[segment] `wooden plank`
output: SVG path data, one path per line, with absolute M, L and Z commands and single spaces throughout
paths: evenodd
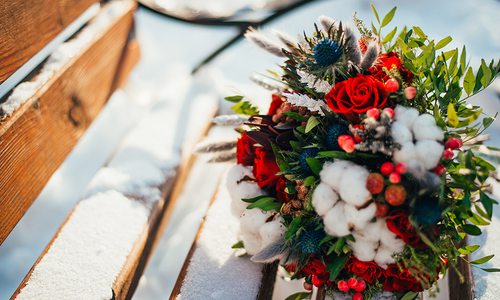
M 3 173 L 0 177 L 0 246 L 43 188 L 53 173 L 60 165 L 99 112 L 117 84 L 121 75 L 116 75 L 120 65 L 125 63 L 121 61 L 125 47 L 132 24 L 136 4 L 132 1 L 124 14 L 112 22 L 108 29 L 96 36 L 94 42 L 54 75 L 54 77 L 31 98 L 22 105 L 13 115 L 0 124 L 0 169 Z M 122 72 L 128 72 L 130 68 L 124 68 Z
M 0 83 L 4 81 L 60 33 L 71 23 L 93 4 L 98 2 L 98 0 L 54 0 L 36 1 L 14 0 L 2 0 L 0 3 Z
M 449 268 L 449 292 L 450 300 L 470 300 L 474 299 L 473 288 L 473 277 L 471 267 L 468 263 L 463 260 L 459 260 L 458 265 L 458 270 L 463 277 L 463 283 L 460 279 L 460 275 L 453 269 Z M 468 256 L 466 258 L 468 261 Z

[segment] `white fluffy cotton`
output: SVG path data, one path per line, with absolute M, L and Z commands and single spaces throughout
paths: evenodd
M 399 121 L 395 121 L 391 126 L 391 135 L 395 142 L 402 145 L 406 143 L 411 143 L 413 140 L 413 135 L 411 131 L 403 123 Z
M 259 232 L 262 242 L 262 247 L 265 247 L 281 238 L 283 235 L 286 229 L 284 225 L 283 224 L 283 220 L 280 216 L 280 218 L 264 224 L 260 227 Z
M 418 118 L 419 114 L 418 110 L 414 108 L 410 108 L 399 105 L 395 108 L 395 120 L 401 123 L 408 128 L 412 128 L 413 122 Z
M 270 216 L 270 214 L 265 212 L 260 209 L 255 208 L 253 209 L 247 209 L 242 213 L 240 221 L 240 229 L 242 233 L 248 232 L 254 234 L 259 234 L 260 227 L 266 223 L 266 221 Z
M 351 247 L 353 251 L 353 253 L 359 260 L 364 261 L 371 261 L 375 258 L 376 254 L 378 243 L 365 240 L 357 240 L 355 241 L 350 241 L 349 244 Z
M 337 202 L 339 198 L 337 193 L 333 191 L 331 187 L 324 183 L 320 183 L 316 188 L 313 194 L 312 199 L 312 204 L 315 210 L 320 216 L 324 216 Z
M 345 205 L 344 210 L 346 218 L 349 228 L 356 230 L 364 230 L 367 225 L 369 221 L 375 217 L 376 207 L 375 203 L 372 203 L 365 208 L 359 209 L 354 206 L 347 204 Z
M 444 146 L 437 142 L 433 140 L 422 140 L 418 141 L 415 147 L 417 157 L 426 169 L 431 169 L 435 167 L 439 162 L 441 157 L 444 150 Z
M 444 138 L 444 133 L 436 124 L 434 117 L 428 114 L 421 114 L 415 121 L 412 126 L 412 129 L 416 139 L 420 141 L 421 140 L 433 140 L 442 141 Z
M 351 166 L 351 162 L 342 160 L 337 160 L 333 163 L 325 163 L 320 174 L 321 181 L 327 184 L 337 192 L 340 188 L 340 181 L 342 177 L 344 172 L 347 168 Z
M 255 234 L 247 232 L 242 232 L 244 233 L 240 233 L 240 237 L 244 245 L 246 252 L 250 255 L 254 255 L 260 251 L 262 247 L 262 239 L 261 239 L 259 234 Z
M 354 206 L 360 206 L 364 205 L 367 201 L 371 199 L 371 195 L 366 186 L 366 182 L 369 172 L 366 168 L 360 166 L 352 163 L 345 171 L 341 176 L 340 186 L 339 193 L 340 197 L 346 202 Z
M 248 181 L 239 181 L 246 176 L 252 177 L 251 169 L 242 165 L 237 164 L 232 166 L 228 172 L 226 179 L 226 185 L 230 194 L 231 200 L 231 210 L 233 214 L 238 217 L 244 212 L 246 208 L 249 204 L 241 200 L 243 199 L 247 199 L 256 197 L 265 194 L 258 186 L 256 183 Z
M 345 206 L 344 202 L 339 201 L 333 208 L 328 211 L 323 220 L 324 224 L 324 228 L 326 233 L 332 236 L 339 237 L 348 235 L 350 232 L 344 211 L 344 206 Z

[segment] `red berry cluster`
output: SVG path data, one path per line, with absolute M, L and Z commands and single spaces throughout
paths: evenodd
M 400 206 L 406 201 L 406 191 L 404 187 L 399 184 L 401 181 L 401 175 L 407 173 L 407 166 L 403 163 L 399 163 L 395 165 L 391 162 L 385 162 L 380 169 L 381 174 L 379 173 L 370 173 L 367 179 L 366 186 L 369 192 L 375 196 L 384 192 L 384 197 L 388 204 L 392 206 Z M 377 208 L 376 215 L 379 217 L 383 217 L 387 214 L 389 207 L 383 203 L 377 203 Z M 388 178 L 389 184 L 386 188 L 384 175 Z
M 353 300 L 362 300 L 363 298 L 362 294 L 360 293 L 363 292 L 366 288 L 366 283 L 364 280 L 360 279 L 359 280 L 353 277 L 353 278 L 348 279 L 347 281 L 343 280 L 338 281 L 337 286 L 339 290 L 340 291 L 346 293 L 352 290 L 355 292 L 352 297 Z
M 454 150 L 457 150 L 462 147 L 463 143 L 461 139 L 455 137 L 451 137 L 446 141 L 445 145 L 445 149 L 442 156 L 445 161 L 452 161 L 455 155 Z M 444 174 L 446 170 L 445 166 L 443 164 L 439 164 L 434 168 L 433 172 L 439 176 L 440 176 Z

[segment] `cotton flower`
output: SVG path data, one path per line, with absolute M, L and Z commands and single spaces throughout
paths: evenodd
M 283 219 L 280 217 L 270 222 L 265 223 L 261 226 L 260 227 L 259 232 L 262 242 L 262 248 L 263 248 L 272 243 L 276 241 L 282 237 L 286 229 L 284 225 L 283 224 Z
M 320 183 L 316 188 L 313 194 L 312 199 L 312 204 L 315 210 L 320 216 L 324 216 L 337 202 L 339 198 L 338 194 L 333 191 L 331 187 L 324 183 Z
M 260 227 L 266 223 L 266 221 L 270 216 L 270 214 L 265 212 L 257 208 L 252 209 L 247 209 L 242 213 L 240 221 L 240 229 L 242 233 L 246 233 L 259 234 Z
M 413 123 L 419 115 L 419 113 L 417 109 L 413 108 L 409 108 L 399 105 L 395 107 L 395 120 L 400 122 L 408 128 L 412 128 Z
M 412 126 L 413 131 L 417 140 L 433 140 L 442 141 L 444 138 L 444 134 L 442 130 L 436 124 L 435 119 L 431 115 L 427 114 L 421 114 L 415 121 Z
M 350 232 L 344 211 L 344 206 L 345 206 L 344 202 L 338 202 L 333 208 L 328 211 L 323 220 L 325 228 L 325 232 L 329 235 L 339 237 L 348 235 Z
M 340 190 L 340 181 L 342 177 L 343 173 L 351 164 L 350 162 L 342 160 L 338 160 L 333 163 L 325 163 L 322 170 L 320 174 L 321 181 L 327 184 L 335 190 Z
M 260 234 L 254 234 L 246 232 L 240 234 L 240 237 L 244 245 L 246 252 L 250 255 L 254 255 L 259 252 L 262 248 L 262 241 L 259 235 Z
M 245 176 L 249 177 L 253 176 L 250 168 L 239 164 L 235 164 L 237 165 L 232 166 L 228 172 L 226 179 L 226 185 L 230 195 L 231 199 L 231 210 L 233 214 L 238 217 L 244 212 L 249 203 L 242 201 L 242 199 L 247 199 L 256 197 L 265 194 L 263 190 L 261 190 L 255 182 L 249 181 L 241 181 Z
M 372 203 L 365 208 L 360 209 L 348 204 L 345 205 L 344 210 L 346 216 L 346 220 L 349 228 L 356 230 L 364 230 L 367 225 L 369 221 L 375 217 L 376 207 L 375 203 Z
M 433 140 L 422 140 L 418 141 L 415 147 L 416 153 L 418 158 L 426 169 L 431 169 L 435 167 L 439 162 L 441 157 L 444 150 L 444 146 L 437 142 Z
M 372 261 L 375 257 L 378 244 L 374 242 L 372 242 L 365 240 L 359 240 L 355 241 L 349 241 L 349 245 L 350 245 L 353 251 L 353 253 L 359 260 L 364 261 Z
M 402 145 L 413 141 L 413 135 L 411 131 L 403 124 L 399 121 L 396 121 L 392 124 L 391 129 L 391 135 L 394 141 L 397 143 Z
M 371 194 L 369 192 L 366 188 L 366 180 L 369 174 L 368 170 L 366 168 L 359 166 L 353 163 L 350 167 L 345 170 L 345 172 L 341 173 L 341 177 L 339 193 L 340 197 L 346 202 L 352 205 L 356 206 L 360 206 L 364 204 L 371 198 Z

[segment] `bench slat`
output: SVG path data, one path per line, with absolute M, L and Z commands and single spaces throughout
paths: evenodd
M 2 173 L 0 180 L 0 246 L 43 188 L 53 173 L 61 164 L 104 105 L 115 87 L 127 76 L 117 74 L 120 65 L 129 65 L 134 63 L 121 61 L 122 57 L 136 59 L 137 55 L 123 55 L 126 49 L 137 49 L 137 47 L 125 48 L 133 22 L 133 15 L 136 5 L 131 1 L 129 7 L 101 34 L 97 36 L 92 44 L 60 70 L 32 97 L 0 125 L 0 169 Z M 122 68 L 123 73 L 129 72 L 131 68 Z
M 4 81 L 67 27 L 72 22 L 77 18 L 88 8 L 93 4 L 98 2 L 98 0 L 81 0 L 77 1 L 65 0 L 32 1 L 18 0 L 1 0 L 0 6 L 0 83 Z

